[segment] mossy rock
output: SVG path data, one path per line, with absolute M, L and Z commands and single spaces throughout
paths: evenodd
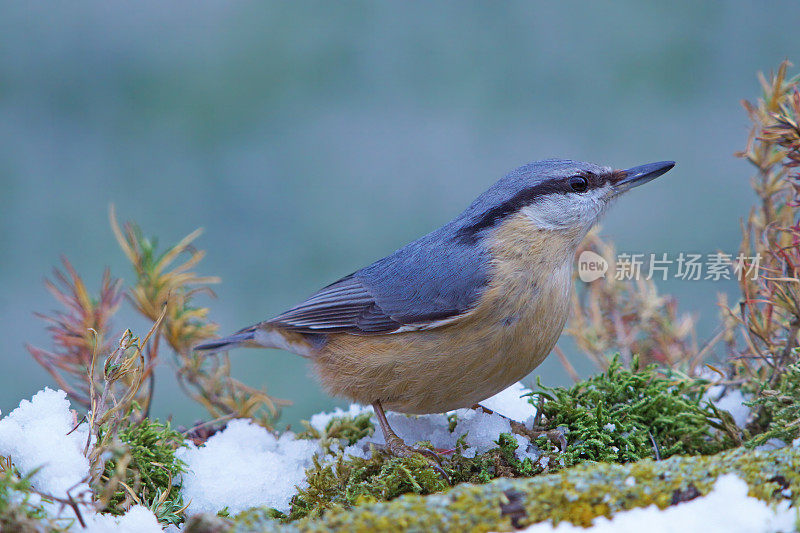
M 408 494 L 389 502 L 367 503 L 350 510 L 334 510 L 317 519 L 308 518 L 287 524 L 279 523 L 270 510 L 253 509 L 230 520 L 203 515 L 189 519 L 186 533 L 230 532 L 235 533 L 257 532 L 400 531 L 508 531 L 545 520 L 566 521 L 586 527 L 596 517 L 655 504 L 661 509 L 708 493 L 719 476 L 728 473 L 736 474 L 749 484 L 751 496 L 773 503 L 789 498 L 796 505 L 800 496 L 800 448 L 787 448 L 771 451 L 758 451 L 738 448 L 713 456 L 676 456 L 662 461 L 644 460 L 630 464 L 587 463 L 553 474 L 524 479 L 497 479 L 484 485 L 462 484 L 447 492 L 424 496 Z

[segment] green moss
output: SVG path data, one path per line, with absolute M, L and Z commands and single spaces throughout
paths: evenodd
M 390 458 L 374 450 L 372 456 L 367 459 L 352 457 L 345 459 L 341 452 L 333 460 L 323 464 L 315 457 L 314 466 L 307 471 L 308 487 L 300 490 L 292 500 L 292 509 L 287 518 L 293 520 L 308 516 L 316 517 L 331 509 L 348 509 L 359 503 L 389 500 L 406 493 L 427 494 L 443 490 L 449 486 L 421 457 L 401 458 Z
M 403 531 L 506 531 L 547 520 L 586 526 L 595 518 L 625 510 L 653 505 L 664 508 L 694 496 L 708 493 L 719 475 L 733 472 L 748 483 L 751 495 L 764 501 L 775 502 L 789 499 L 796 505 L 800 496 L 800 449 L 790 448 L 767 452 L 738 448 L 713 456 L 676 456 L 662 461 L 644 460 L 634 463 L 620 464 L 587 462 L 561 472 L 522 479 L 497 479 L 485 485 L 463 484 L 445 493 L 426 496 L 409 494 L 388 502 L 368 502 L 351 510 L 333 509 L 321 518 L 307 518 L 288 524 L 282 524 L 264 515 L 261 520 L 254 520 L 251 514 L 248 521 L 216 521 L 213 528 L 200 528 L 195 524 L 209 524 L 207 516 L 192 519 L 187 526 L 187 533 L 210 531 L 252 532 Z
M 666 458 L 676 454 L 712 454 L 732 447 L 737 443 L 730 431 L 718 431 L 729 427 L 729 416 L 702 399 L 708 385 L 707 381 L 688 378 L 652 365 L 640 370 L 636 358 L 630 370 L 623 368 L 616 357 L 606 372 L 592 377 L 569 388 L 548 388 L 540 386 L 545 400 L 542 407 L 545 427 L 549 429 L 564 427 L 567 433 L 568 449 L 562 458 L 565 466 L 571 466 L 586 460 L 623 463 L 650 457 Z M 545 441 L 541 440 L 537 444 L 553 451 Z
M 126 485 L 134 490 L 139 501 L 151 509 L 162 524 L 177 524 L 183 520 L 182 515 L 183 502 L 179 487 L 174 487 L 173 482 L 185 469 L 185 465 L 175 457 L 175 451 L 183 442 L 183 436 L 166 424 L 146 419 L 140 423 L 121 430 L 117 436 L 125 445 L 124 452 L 106 462 L 104 476 L 107 480 L 112 478 L 119 468 L 123 470 L 123 478 Z M 103 512 L 118 515 L 126 512 L 123 504 L 128 496 L 125 488 L 120 485 Z
M 800 363 L 794 363 L 786 368 L 779 378 L 776 387 L 770 388 L 761 385 L 759 395 L 755 400 L 746 404 L 754 408 L 758 415 L 756 420 L 750 429 L 755 435 L 747 441 L 746 446 L 751 447 L 761 445 L 774 438 L 780 439 L 787 443 L 800 437 Z
M 407 493 L 425 495 L 446 490 L 451 487 L 422 457 L 400 458 L 391 457 L 374 449 L 370 458 L 344 457 L 341 451 L 324 463 L 315 458 L 314 466 L 307 470 L 308 486 L 299 490 L 292 502 L 292 509 L 288 515 L 279 517 L 285 522 L 307 517 L 318 517 L 333 509 L 346 510 L 367 502 L 388 501 Z M 496 448 L 474 457 L 465 457 L 461 452 L 465 447 L 462 436 L 453 454 L 441 456 L 442 464 L 452 484 L 465 483 L 486 483 L 498 477 L 525 477 L 545 472 L 546 467 L 527 459 L 520 461 L 515 454 L 518 444 L 513 434 L 501 434 Z
M 39 498 L 32 498 L 30 476 L 19 476 L 12 467 L 0 469 L 0 531 L 38 532 L 46 530 L 44 523 L 46 519 L 45 510 L 37 502 Z
M 371 420 L 371 412 L 366 412 L 354 417 L 349 416 L 337 417 L 333 417 L 328 423 L 324 431 L 320 432 L 307 421 L 302 422 L 305 428 L 302 432 L 298 433 L 297 437 L 307 439 L 319 439 L 321 446 L 327 453 L 331 451 L 331 445 L 338 443 L 342 447 L 354 444 L 357 441 L 374 433 L 375 428 Z

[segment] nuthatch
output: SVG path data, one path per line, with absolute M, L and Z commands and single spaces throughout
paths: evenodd
M 550 159 L 523 165 L 499 180 L 450 222 L 378 261 L 323 288 L 303 302 L 276 317 L 244 329 L 228 337 L 197 346 L 198 350 L 222 351 L 238 346 L 278 348 L 309 358 L 326 391 L 374 407 L 390 452 L 405 457 L 418 450 L 407 446 L 390 428 L 382 408 L 412 414 L 437 413 L 475 405 L 526 376 L 544 360 L 559 338 L 568 316 L 574 255 L 580 242 L 617 195 L 666 173 L 675 165 L 671 160 L 620 170 L 572 160 Z

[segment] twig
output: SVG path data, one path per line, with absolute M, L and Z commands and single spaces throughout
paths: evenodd
M 223 415 L 211 420 L 197 424 L 180 433 L 185 436 L 189 433 L 198 429 L 204 427 L 215 424 L 221 421 L 231 419 L 236 417 L 236 413 L 228 413 L 230 414 Z M 483 409 L 487 409 L 480 406 Z
M 655 440 L 651 432 L 648 431 L 648 435 L 651 441 L 655 455 L 655 460 L 660 462 L 661 458 L 659 450 L 659 449 Z
M 572 380 L 576 383 L 581 380 L 573 365 L 569 361 L 566 355 L 560 347 L 561 346 L 556 345 L 554 349 L 555 352 L 565 370 Z

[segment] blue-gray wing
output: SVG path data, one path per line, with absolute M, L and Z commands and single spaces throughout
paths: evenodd
M 266 322 L 288 329 L 305 333 L 344 332 L 354 334 L 385 334 L 407 329 L 432 327 L 444 320 L 456 318 L 472 309 L 483 292 L 488 280 L 488 254 L 482 246 L 450 239 L 444 227 L 386 257 L 322 289 L 300 304 Z

